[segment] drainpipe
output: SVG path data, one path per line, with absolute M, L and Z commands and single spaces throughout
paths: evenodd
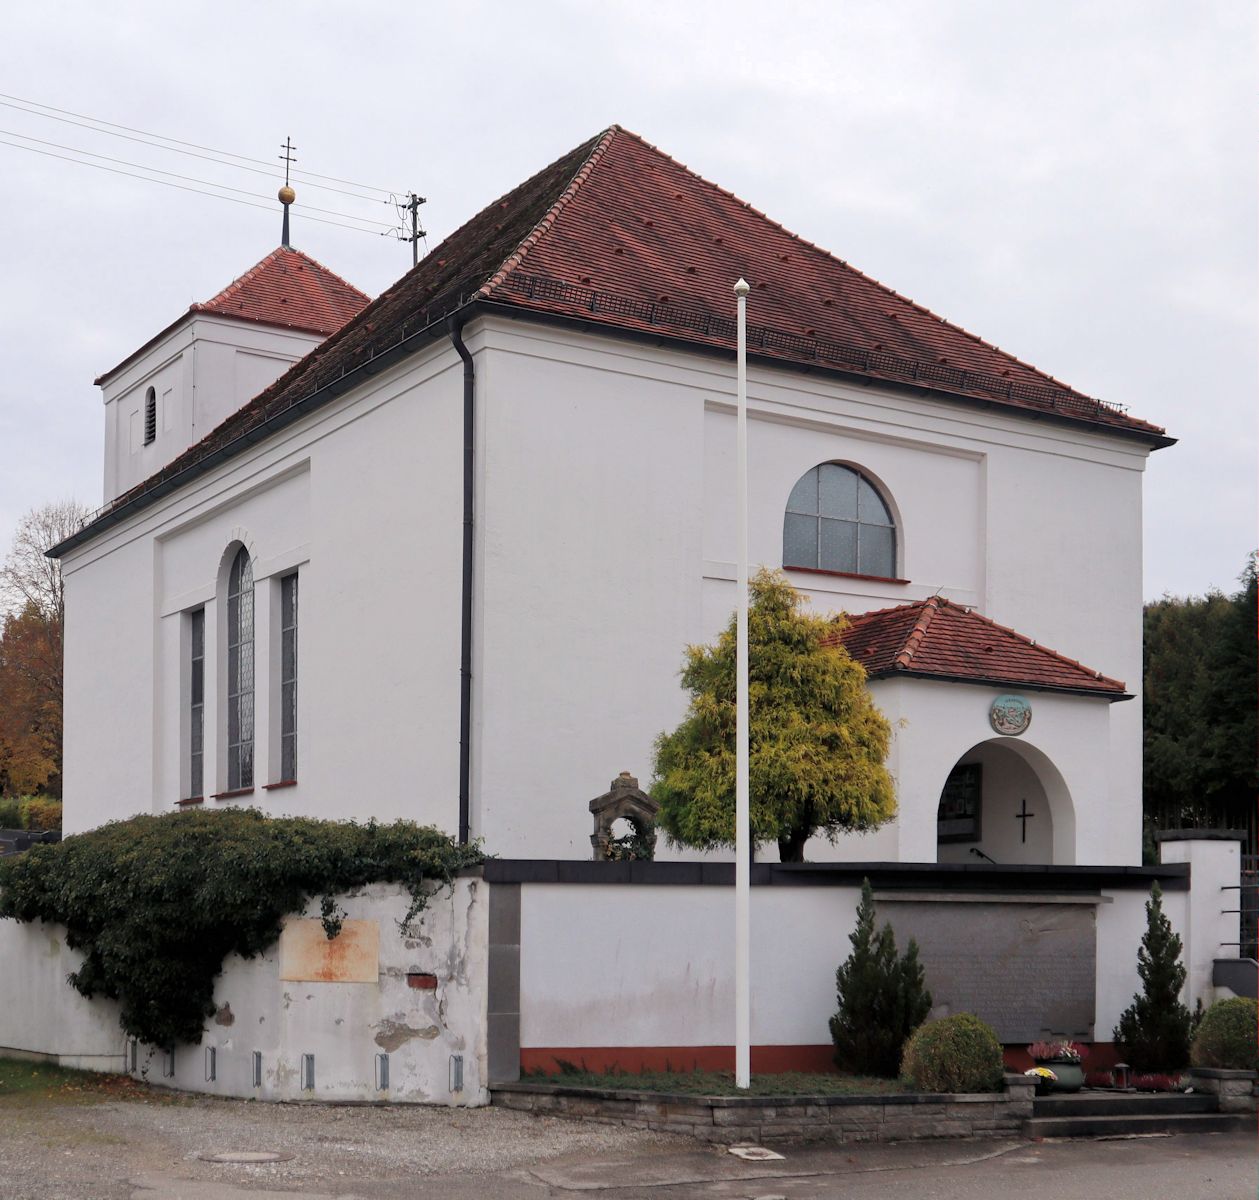
M 448 322 L 448 331 L 453 345 L 463 362 L 463 480 L 460 699 L 459 786 L 459 844 L 470 842 L 470 760 L 471 744 L 473 545 L 474 521 L 475 373 L 473 359 L 462 338 L 462 322 L 452 316 Z

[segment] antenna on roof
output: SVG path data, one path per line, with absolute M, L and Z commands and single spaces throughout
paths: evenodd
M 295 191 L 290 185 L 290 169 L 293 162 L 297 161 L 292 152 L 295 148 L 291 142 L 291 136 L 286 136 L 286 140 L 281 147 L 286 152 L 278 157 L 285 162 L 285 181 L 277 195 L 283 207 L 283 217 L 281 245 L 286 248 L 290 248 L 289 215 L 289 208 L 295 199 Z

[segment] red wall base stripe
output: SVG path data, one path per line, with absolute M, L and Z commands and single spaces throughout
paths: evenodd
M 631 1074 L 664 1071 L 732 1071 L 734 1067 L 734 1046 L 666 1046 L 662 1047 L 595 1047 L 521 1048 L 521 1071 L 558 1074 L 565 1064 L 596 1073 L 623 1072 Z M 816 1046 L 799 1045 L 789 1046 L 764 1045 L 751 1047 L 751 1070 L 759 1075 L 792 1072 L 820 1073 L 833 1070 L 833 1047 L 828 1044 Z
M 665 1046 L 661 1047 L 563 1047 L 521 1048 L 521 1072 L 559 1074 L 568 1066 L 596 1073 L 621 1072 L 631 1074 L 647 1072 L 730 1071 L 734 1069 L 734 1046 Z M 751 1070 L 757 1074 L 775 1074 L 788 1072 L 827 1073 L 834 1070 L 833 1046 L 827 1045 L 760 1045 L 751 1047 Z M 1108 1070 L 1119 1060 L 1115 1045 L 1108 1043 L 1091 1043 L 1084 1065 L 1086 1070 Z M 1024 1044 L 1005 1046 L 1004 1057 L 1007 1069 L 1021 1072 L 1033 1065 Z

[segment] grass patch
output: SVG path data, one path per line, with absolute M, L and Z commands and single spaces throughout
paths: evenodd
M 752 1076 L 750 1089 L 743 1090 L 736 1087 L 733 1072 L 703 1071 L 667 1071 L 631 1073 L 616 1070 L 600 1073 L 586 1070 L 575 1064 L 560 1062 L 560 1074 L 546 1074 L 539 1070 L 522 1074 L 522 1082 L 559 1084 L 564 1086 L 611 1090 L 632 1090 L 662 1093 L 729 1096 L 858 1095 L 881 1095 L 902 1093 L 910 1089 L 900 1080 L 835 1073 L 819 1074 L 800 1073 L 758 1074 Z
M 66 1104 L 99 1103 L 122 1100 L 155 1099 L 166 1100 L 166 1096 L 127 1076 L 75 1070 L 40 1062 L 0 1058 L 0 1105 L 8 1107 L 36 1104 Z

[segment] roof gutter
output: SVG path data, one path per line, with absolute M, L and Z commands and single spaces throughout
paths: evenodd
M 471 753 L 473 578 L 474 526 L 475 409 L 475 367 L 473 358 L 462 338 L 462 330 L 467 318 L 456 313 L 448 319 L 447 328 L 451 342 L 463 363 L 463 486 L 460 673 L 460 710 L 458 809 L 458 842 L 465 845 L 470 842 L 470 787 Z
M 1134 699 L 1134 694 L 1120 691 L 1030 683 L 1021 680 L 953 675 L 942 673 L 899 668 L 889 668 L 879 671 L 868 672 L 868 679 L 872 681 L 891 679 L 909 678 L 940 682 L 970 684 L 984 687 L 1007 688 L 1015 687 L 1027 690 L 1119 702 Z

